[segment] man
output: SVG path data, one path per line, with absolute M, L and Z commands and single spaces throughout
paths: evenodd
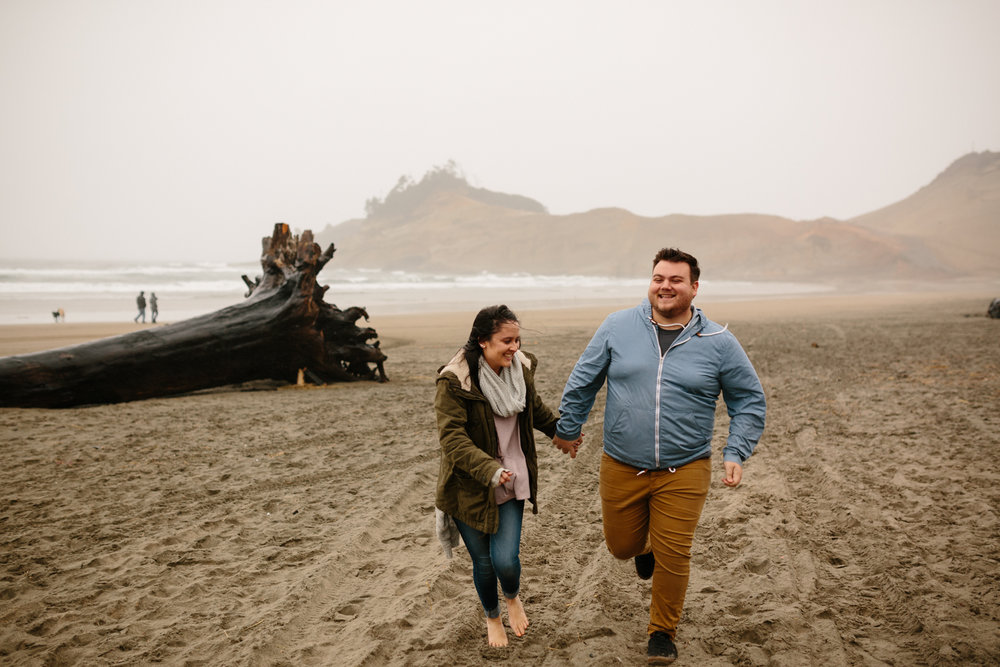
M 700 270 L 696 258 L 675 248 L 664 248 L 655 255 L 647 302 L 607 317 L 579 359 L 565 386 L 554 443 L 575 458 L 577 440 L 599 390 L 607 380 L 600 486 L 604 533 L 609 551 L 618 559 L 634 558 L 638 577 L 653 580 L 647 650 L 649 664 L 668 664 L 678 657 L 674 641 L 688 583 L 692 539 L 708 492 L 711 476 L 711 445 L 717 399 L 722 393 L 731 419 L 728 439 L 724 451 L 724 485 L 733 488 L 741 483 L 744 461 L 751 455 L 764 429 L 765 399 L 759 379 L 740 344 L 727 328 L 707 319 L 701 310 L 691 305 L 697 293 Z
M 155 294 L 155 292 L 151 292 L 149 302 L 151 318 L 151 322 L 155 324 L 158 314 L 158 300 Z
M 145 323 L 146 300 L 144 296 L 144 291 L 140 291 L 140 292 L 136 299 L 136 304 L 138 312 L 134 320 L 136 323 L 141 318 L 143 323 Z

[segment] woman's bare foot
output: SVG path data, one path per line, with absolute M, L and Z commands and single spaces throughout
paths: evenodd
M 492 647 L 503 647 L 508 645 L 508 640 L 504 626 L 500 617 L 494 618 L 486 618 L 488 634 L 488 644 Z
M 512 599 L 506 599 L 508 615 L 508 621 L 512 629 L 518 637 L 523 636 L 529 626 L 529 622 L 519 596 Z

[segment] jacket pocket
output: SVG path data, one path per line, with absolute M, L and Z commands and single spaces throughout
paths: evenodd
M 485 524 L 488 507 L 488 499 L 489 489 L 467 475 L 464 479 L 456 478 L 455 493 L 456 503 L 460 513 L 460 518 L 471 525 L 480 524 Z

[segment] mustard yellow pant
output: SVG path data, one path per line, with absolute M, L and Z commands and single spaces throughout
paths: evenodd
M 643 471 L 619 462 L 604 454 L 601 461 L 600 478 L 604 533 L 607 546 L 612 555 L 620 559 L 629 559 L 652 549 L 656 563 L 652 579 L 652 591 L 648 632 L 662 631 L 673 637 L 681 615 L 690 573 L 690 555 L 693 536 L 707 496 L 711 477 L 711 462 L 708 458 L 692 462 L 671 472 L 667 470 Z

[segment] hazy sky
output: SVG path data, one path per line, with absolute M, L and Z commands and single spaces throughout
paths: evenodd
M 801 219 L 856 216 L 907 197 L 968 151 L 1000 150 L 1000 1 L 988 0 L 646 2 L 528 1 L 311 2 L 291 0 L 1 0 L 0 25 L 0 257 L 256 260 L 260 241 L 277 220 L 313 230 L 362 215 L 366 198 L 385 195 L 403 173 L 418 179 L 430 168 L 454 159 L 475 186 L 533 197 L 557 215 L 616 205 L 643 215 L 761 212 Z

